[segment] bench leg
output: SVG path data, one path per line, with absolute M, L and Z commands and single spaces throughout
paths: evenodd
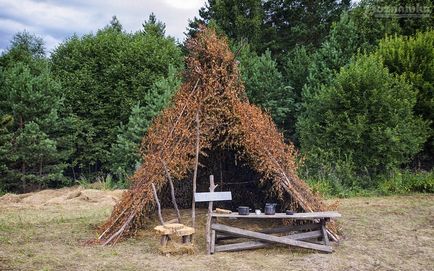
M 211 232 L 211 246 L 210 250 L 211 254 L 214 254 L 215 252 L 215 246 L 216 236 L 216 232 L 217 231 L 213 230 Z
M 321 222 L 321 230 L 322 232 L 324 245 L 329 246 L 329 241 L 328 234 L 326 228 L 326 224 L 325 220 L 321 219 L 320 224 Z
M 164 247 L 167 245 L 168 237 L 169 239 L 168 235 L 162 235 L 160 239 L 160 244 L 163 248 Z

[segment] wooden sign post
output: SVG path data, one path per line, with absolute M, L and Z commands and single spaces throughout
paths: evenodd
M 217 186 L 214 182 L 214 176 L 210 174 L 210 186 L 209 188 L 210 192 L 196 193 L 194 195 L 194 202 L 209 202 L 208 208 L 208 212 L 205 231 L 206 239 L 207 255 L 211 254 L 213 251 L 212 245 L 214 244 L 215 234 L 215 230 L 211 230 L 213 203 L 215 201 L 221 201 L 232 200 L 231 192 L 214 192 Z

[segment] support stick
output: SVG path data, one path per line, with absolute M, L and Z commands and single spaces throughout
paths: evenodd
M 212 216 L 213 202 L 211 201 L 210 200 L 208 208 L 208 212 L 206 226 L 206 231 L 205 233 L 206 237 L 207 255 L 210 255 L 211 253 L 212 246 L 211 241 L 212 243 L 211 221 L 212 219 L 211 214 Z M 214 176 L 212 175 L 210 175 L 210 186 L 209 188 L 210 192 L 214 192 L 216 186 L 214 182 Z
M 158 214 L 161 225 L 164 225 L 164 222 L 161 211 L 161 206 L 158 198 L 156 189 L 154 183 L 151 183 L 152 188 L 155 201 L 156 201 L 158 212 Z
M 196 192 L 197 175 L 198 167 L 198 162 L 200 146 L 200 126 L 199 113 L 199 109 L 196 114 L 196 128 L 197 126 L 196 133 L 196 148 L 195 165 L 193 177 L 193 189 L 192 208 L 192 226 L 194 229 L 196 224 L 195 217 L 195 202 L 194 195 Z
M 168 179 L 171 191 L 171 194 L 172 202 L 174 206 L 176 213 L 178 221 L 178 223 L 181 223 L 181 217 L 179 209 L 176 201 L 174 187 L 172 179 L 168 170 L 165 162 L 163 160 L 162 162 L 164 169 L 167 180 Z

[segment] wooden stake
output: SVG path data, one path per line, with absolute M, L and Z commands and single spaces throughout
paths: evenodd
M 199 109 L 196 114 L 196 128 L 197 126 L 196 133 L 196 149 L 195 164 L 193 178 L 193 189 L 192 208 L 192 226 L 194 229 L 196 224 L 195 221 L 195 200 L 194 195 L 196 192 L 197 175 L 198 167 L 198 163 L 200 147 L 200 126 L 199 113 Z
M 207 254 L 210 255 L 212 250 L 212 245 L 214 245 L 210 242 L 214 241 L 212 239 L 211 233 L 212 235 L 211 228 L 211 223 L 212 219 L 211 214 L 212 216 L 213 202 L 211 201 L 210 200 L 208 208 L 208 212 L 206 226 L 206 233 L 205 231 L 206 238 Z M 212 175 L 210 175 L 210 186 L 209 188 L 210 192 L 214 192 L 216 186 L 214 182 L 214 176 Z
M 117 238 L 116 239 L 113 244 L 115 244 L 122 234 L 123 232 L 134 217 L 135 215 L 135 210 L 132 210 L 132 211 L 128 218 L 121 228 L 110 237 L 103 245 L 104 246 L 108 244 L 115 238 Z
M 161 211 L 161 206 L 158 198 L 156 189 L 154 183 L 151 183 L 152 188 L 153 192 L 154 198 L 156 202 L 158 210 L 158 214 L 161 226 L 162 225 L 164 225 L 164 222 Z
M 176 201 L 174 187 L 172 180 L 172 179 L 168 170 L 165 162 L 163 160 L 162 162 L 164 169 L 167 180 L 168 179 L 171 191 L 171 194 L 172 202 L 174 206 L 176 213 L 178 221 L 178 223 L 182 223 L 181 221 L 181 217 L 179 209 Z

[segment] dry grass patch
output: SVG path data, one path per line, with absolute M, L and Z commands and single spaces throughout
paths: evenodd
M 113 247 L 89 246 L 84 242 L 96 236 L 95 227 L 109 216 L 113 205 L 120 195 L 121 191 L 80 190 L 80 195 L 67 198 L 72 192 L 77 194 L 77 188 L 45 191 L 24 196 L 7 195 L 0 198 L 0 270 L 242 270 L 433 270 L 434 256 L 434 194 L 419 194 L 408 196 L 342 199 L 339 211 L 344 215 L 339 224 L 343 230 L 343 239 L 340 245 L 336 246 L 334 254 L 324 254 L 280 247 L 241 252 L 219 253 L 211 256 L 203 255 L 205 250 L 203 233 L 205 220 L 204 210 L 200 210 L 199 230 L 196 238 L 198 254 L 192 255 L 178 255 L 164 256 L 159 251 L 159 237 L 151 230 L 142 230 L 136 238 L 126 240 Z M 183 210 L 182 214 L 185 223 L 189 224 L 190 214 L 189 210 Z M 175 216 L 173 210 L 164 210 L 164 216 L 168 219 Z M 148 223 L 151 229 L 158 223 L 156 219 Z

